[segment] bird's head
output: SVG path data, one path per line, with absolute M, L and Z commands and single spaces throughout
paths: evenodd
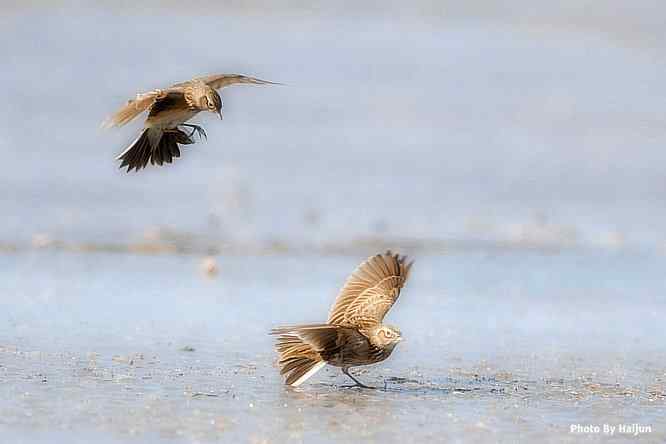
M 379 325 L 372 333 L 372 337 L 374 344 L 384 349 L 388 349 L 392 350 L 398 342 L 402 341 L 401 333 L 399 329 L 393 326 L 387 325 Z
M 221 111 L 222 103 L 221 97 L 217 91 L 211 88 L 206 93 L 201 96 L 201 101 L 200 105 L 201 109 L 207 110 L 214 113 L 219 115 L 222 120 L 222 115 Z

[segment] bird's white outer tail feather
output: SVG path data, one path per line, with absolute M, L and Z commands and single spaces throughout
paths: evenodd
M 155 128 L 144 128 L 136 139 L 120 154 L 116 158 L 116 160 L 121 160 L 121 158 L 134 148 L 138 141 L 147 134 L 148 139 L 150 143 L 150 146 L 154 147 L 158 146 L 159 143 L 162 136 L 162 130 Z
M 320 370 L 326 365 L 326 362 L 322 361 L 314 365 L 309 371 L 304 374 L 298 379 L 291 384 L 292 387 L 297 387 L 303 383 L 315 374 Z
M 117 156 L 115 160 L 121 160 L 121 158 L 131 150 L 139 140 L 143 137 L 145 132 L 149 130 L 147 129 L 143 129 L 137 138 L 133 141 L 128 146 L 122 153 Z

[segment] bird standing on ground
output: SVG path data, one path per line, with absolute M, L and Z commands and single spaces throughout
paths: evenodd
M 179 145 L 193 144 L 195 132 L 200 138 L 206 137 L 205 131 L 199 126 L 184 123 L 202 111 L 209 111 L 218 114 L 222 120 L 222 101 L 217 89 L 236 84 L 278 84 L 276 83 L 238 74 L 219 74 L 194 79 L 175 84 L 170 87 L 139 94 L 120 109 L 104 123 L 105 127 L 123 126 L 143 112 L 149 112 L 140 136 L 116 158 L 122 161 L 120 168 L 127 166 L 128 172 L 146 167 L 148 163 L 161 165 L 165 162 L 171 164 L 173 157 L 180 157 Z M 188 127 L 189 131 L 184 131 L 178 127 Z
M 351 378 L 358 386 L 369 388 L 349 373 L 349 368 L 381 362 L 389 357 L 397 343 L 403 340 L 400 331 L 396 328 L 382 323 L 383 319 L 398 297 L 407 279 L 413 262 L 406 263 L 406 257 L 388 251 L 369 258 L 358 267 L 348 279 L 339 294 L 331 310 L 327 323 L 289 326 L 275 328 L 270 333 L 277 336 L 276 348 L 279 354 L 279 365 L 281 374 L 286 376 L 286 385 L 299 386 L 328 363 L 341 368 L 343 373 Z

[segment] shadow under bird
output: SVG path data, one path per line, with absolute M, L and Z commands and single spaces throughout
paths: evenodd
M 348 372 L 351 367 L 373 364 L 383 361 L 390 356 L 394 348 L 402 339 L 400 331 L 395 327 L 383 323 L 383 319 L 398 297 L 407 279 L 413 262 L 406 263 L 406 257 L 388 251 L 369 258 L 358 267 L 348 279 L 336 299 L 326 323 L 286 326 L 273 329 L 270 334 L 277 336 L 276 348 L 279 355 L 279 365 L 281 374 L 286 376 L 286 384 L 294 387 L 299 386 L 327 364 L 338 367 L 360 387 L 373 388 L 363 384 Z
M 200 139 L 207 136 L 202 127 L 185 123 L 200 112 L 205 111 L 216 113 L 222 118 L 222 101 L 217 89 L 236 84 L 280 84 L 239 74 L 217 74 L 198 78 L 175 84 L 165 89 L 157 89 L 144 93 L 137 94 L 136 98 L 130 100 L 104 123 L 104 127 L 120 127 L 131 121 L 143 112 L 149 111 L 141 134 L 116 159 L 121 161 L 120 168 L 127 167 L 127 173 L 133 169 L 137 171 L 146 167 L 148 163 L 160 165 L 164 163 L 171 163 L 174 157 L 180 157 L 180 146 L 195 143 L 193 135 L 198 134 Z

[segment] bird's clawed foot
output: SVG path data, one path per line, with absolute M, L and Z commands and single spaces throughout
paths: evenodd
M 181 126 L 184 126 L 192 129 L 191 133 L 187 136 L 190 138 L 196 133 L 199 136 L 200 140 L 206 139 L 207 141 L 207 135 L 204 129 L 198 125 L 186 124 L 182 123 Z
M 343 373 L 352 379 L 355 383 L 354 385 L 349 385 L 341 386 L 341 388 L 350 388 L 359 387 L 367 389 L 382 389 L 379 387 L 369 386 L 362 383 L 349 373 L 348 369 L 344 368 L 342 370 Z

